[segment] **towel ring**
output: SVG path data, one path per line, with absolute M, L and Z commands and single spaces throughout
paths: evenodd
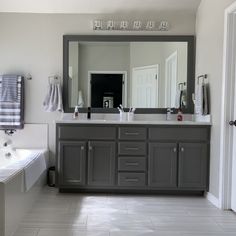
M 48 79 L 49 84 L 53 84 L 51 83 L 55 84 L 59 84 L 60 82 L 60 77 L 56 75 L 52 76 L 49 76 Z
M 206 74 L 204 74 L 197 77 L 197 84 L 199 84 L 200 79 L 203 79 L 203 83 L 208 77 L 208 75 Z
M 186 87 L 187 83 L 185 82 L 181 83 L 179 83 L 178 86 L 179 90 L 181 90 L 181 92 L 184 88 L 185 85 Z

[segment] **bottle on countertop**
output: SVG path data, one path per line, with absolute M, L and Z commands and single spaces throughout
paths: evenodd
M 169 121 L 171 120 L 171 115 L 173 111 L 174 110 L 168 107 L 167 110 L 166 116 L 166 120 Z
M 87 119 L 91 119 L 91 107 L 88 107 L 87 110 Z
M 77 106 L 76 105 L 73 116 L 74 119 L 78 118 L 79 112 L 79 107 Z
M 179 121 L 183 121 L 183 113 L 181 108 L 179 108 L 177 114 L 177 120 Z

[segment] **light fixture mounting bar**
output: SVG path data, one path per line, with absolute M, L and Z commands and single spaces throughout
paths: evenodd
M 119 21 L 108 19 L 110 20 L 99 20 L 99 19 L 93 21 L 93 30 L 98 31 L 169 31 L 170 27 L 170 26 L 169 22 L 164 20 L 160 21 L 146 20 L 145 21 L 141 20 L 119 20 Z

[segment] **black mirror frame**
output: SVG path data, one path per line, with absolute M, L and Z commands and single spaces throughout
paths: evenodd
M 192 99 L 192 94 L 194 93 L 195 81 L 195 36 L 191 35 L 182 36 L 180 35 L 156 36 L 147 36 L 125 35 L 63 35 L 63 100 L 64 112 L 69 113 L 74 113 L 74 108 L 69 107 L 68 90 L 68 64 L 69 42 L 74 41 L 109 42 L 130 42 L 128 41 L 137 42 L 188 42 L 188 47 L 187 84 L 187 107 L 183 111 L 184 113 L 193 114 L 194 110 L 194 105 Z M 147 114 L 160 113 L 158 114 L 166 113 L 166 108 L 138 108 L 134 113 L 143 114 Z M 92 113 L 118 113 L 118 110 L 115 108 L 92 108 Z M 80 108 L 80 112 L 87 112 L 87 108 Z

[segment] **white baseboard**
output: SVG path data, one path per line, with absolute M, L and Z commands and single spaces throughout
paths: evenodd
M 209 192 L 208 191 L 205 195 L 205 196 L 207 199 L 209 201 L 215 206 L 218 208 L 220 208 L 220 204 L 219 199 L 214 196 L 214 195 Z

